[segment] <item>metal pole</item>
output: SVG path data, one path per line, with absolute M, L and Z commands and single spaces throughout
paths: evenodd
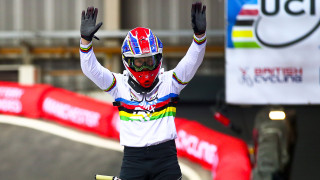
M 45 22 L 44 27 L 46 31 L 53 31 L 54 29 L 54 22 L 55 18 L 54 13 L 54 0 L 45 0 L 44 5 L 44 9 L 45 11 L 44 16 Z M 51 45 L 52 42 L 51 39 L 46 38 L 44 41 L 46 45 Z
M 22 9 L 23 5 L 23 1 L 21 0 L 13 0 L 13 11 L 12 9 L 14 16 L 15 14 L 13 21 L 13 27 L 14 31 L 21 31 L 23 28 L 23 7 Z M 20 39 L 16 39 L 12 42 L 16 45 L 19 45 L 20 43 Z
M 178 0 L 172 0 L 168 3 L 170 4 L 169 9 L 170 7 L 169 11 L 169 15 L 170 19 L 169 21 L 170 25 L 170 30 L 178 30 L 179 26 L 179 4 Z M 178 38 L 176 37 L 174 37 L 170 39 L 171 43 L 175 44 L 178 43 Z

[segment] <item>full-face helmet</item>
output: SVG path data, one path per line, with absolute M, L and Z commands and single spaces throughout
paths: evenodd
M 162 52 L 163 46 L 159 38 L 154 35 L 151 30 L 147 28 L 138 27 L 129 31 L 123 42 L 121 51 L 122 53 L 122 60 L 125 67 L 131 77 L 140 85 L 145 88 L 149 88 L 154 82 L 157 77 L 158 77 L 162 63 Z

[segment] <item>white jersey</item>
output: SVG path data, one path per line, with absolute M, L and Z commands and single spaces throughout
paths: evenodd
M 155 87 L 147 93 L 140 93 L 134 90 L 128 83 L 129 76 L 126 71 L 122 74 L 114 73 L 103 67 L 97 60 L 93 51 L 92 44 L 84 45 L 80 44 L 80 50 L 81 68 L 85 75 L 89 78 L 100 88 L 114 97 L 115 100 L 120 104 L 119 108 L 120 122 L 120 144 L 125 146 L 134 147 L 142 147 L 159 144 L 160 143 L 175 139 L 177 136 L 174 120 L 176 113 L 176 103 L 174 99 L 177 98 L 181 91 L 193 77 L 202 61 L 205 53 L 206 37 L 199 39 L 194 36 L 194 40 L 186 54 L 176 67 L 172 70 L 164 72 L 162 69 L 159 75 L 159 81 Z

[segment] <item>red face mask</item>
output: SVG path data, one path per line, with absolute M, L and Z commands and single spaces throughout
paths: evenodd
M 142 70 L 144 71 L 137 72 L 133 70 L 129 67 L 126 68 L 129 70 L 136 80 L 142 87 L 147 88 L 151 86 L 158 75 L 161 65 L 159 65 L 156 69 L 152 70 Z

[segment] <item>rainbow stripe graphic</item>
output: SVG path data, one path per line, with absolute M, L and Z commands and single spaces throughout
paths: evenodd
M 176 107 L 168 107 L 160 111 L 154 112 L 153 113 L 147 112 L 143 114 L 139 114 L 127 112 L 123 110 L 120 110 L 119 113 L 120 119 L 124 121 L 152 121 L 164 118 L 164 117 L 171 116 L 175 117 L 176 113 Z
M 261 48 L 257 41 L 255 37 L 254 28 L 254 23 L 257 19 L 259 16 L 258 1 L 256 0 L 248 0 L 241 8 L 237 16 L 234 24 L 232 28 L 231 36 L 234 49 L 235 48 Z
M 131 101 L 121 98 L 117 98 L 116 101 L 121 102 L 121 106 L 118 107 L 119 110 L 120 120 L 127 121 L 152 121 L 162 119 L 162 118 L 170 116 L 175 117 L 176 113 L 176 106 L 177 102 L 175 102 L 171 101 L 171 98 L 178 97 L 178 95 L 173 93 L 158 99 L 151 102 L 143 101 L 139 102 L 135 101 Z

